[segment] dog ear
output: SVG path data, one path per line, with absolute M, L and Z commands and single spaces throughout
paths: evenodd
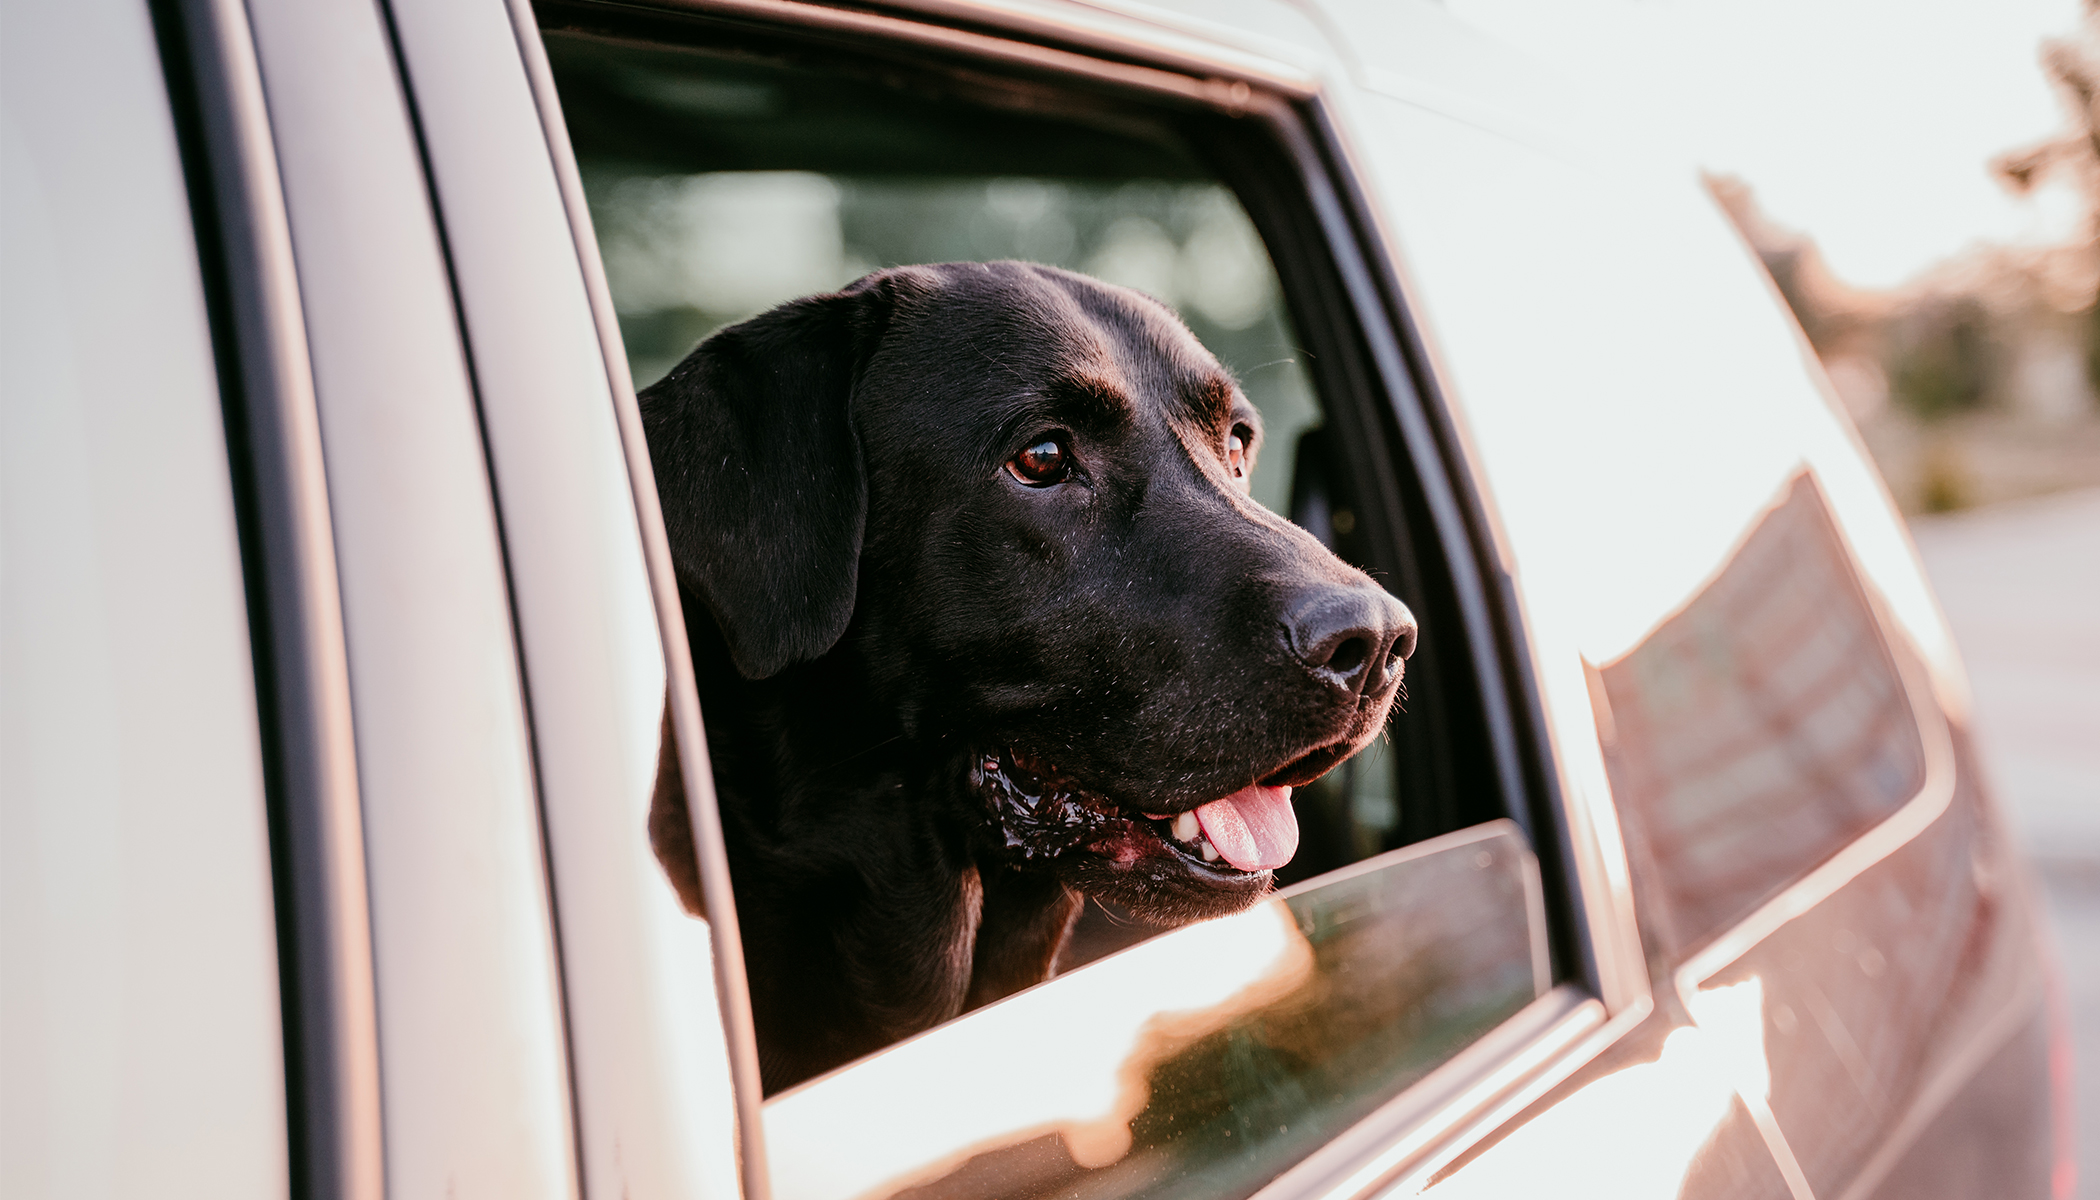
M 855 606 L 858 566 L 868 505 L 865 469 L 854 422 L 853 395 L 868 358 L 887 327 L 894 296 L 892 280 L 877 275 L 836 293 L 797 300 L 712 335 L 639 399 L 673 560 L 682 585 L 704 599 L 741 674 L 757 680 L 827 652 L 844 633 Z

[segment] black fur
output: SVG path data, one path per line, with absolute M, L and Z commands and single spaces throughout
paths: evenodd
M 1303 784 L 1348 756 L 1381 730 L 1414 629 L 1404 608 L 1294 525 L 1253 503 L 1226 464 L 1226 440 L 1238 427 L 1258 449 L 1259 419 L 1236 385 L 1169 310 L 1146 297 L 1065 271 L 1012 262 L 879 271 L 839 293 L 797 301 L 715 335 L 640 399 L 687 614 L 748 961 L 765 1085 L 772 1092 L 1046 978 L 1086 891 L 1165 924 L 1237 910 L 1268 890 L 1269 875 L 1210 867 L 1168 850 L 1141 815 L 1186 811 L 1257 782 Z M 1104 823 L 1099 841 L 1053 854 L 1017 849 L 981 775 L 987 762 L 1023 765 L 1090 799 Z M 659 855 L 690 909 L 700 906 L 676 756 L 667 752 L 650 828 Z M 1064 435 L 1078 469 L 1064 484 L 1029 488 L 1005 464 L 1051 431 Z M 1356 620 L 1374 658 L 1358 672 L 1313 643 L 1348 622 Z

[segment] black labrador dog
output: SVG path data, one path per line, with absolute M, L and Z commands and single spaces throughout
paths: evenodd
M 1047 978 L 1087 893 L 1162 925 L 1227 913 L 1254 903 L 1298 843 L 1290 792 L 1348 758 L 1382 730 L 1416 632 L 1408 609 L 1305 532 L 1249 498 L 1261 420 L 1230 376 L 1165 305 L 1129 290 L 1055 268 L 1001 261 L 877 271 L 838 293 L 801 299 L 711 336 L 640 400 L 691 638 L 742 929 L 766 1092 L 783 1088 Z M 666 751 L 650 824 L 653 846 L 690 910 L 701 905 L 677 756 Z

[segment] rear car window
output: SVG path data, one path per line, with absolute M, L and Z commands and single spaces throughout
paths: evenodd
M 1540 995 L 1550 983 L 1538 866 L 1521 831 L 1505 819 L 1408 847 L 1299 887 L 1248 912 L 1164 934 L 1140 948 L 973 1014 L 862 1063 L 783 1094 L 765 1112 L 776 1194 L 786 1198 L 855 1195 L 1044 1197 L 1134 1195 L 1199 1198 L 1249 1195 Z
M 1606 761 L 1638 879 L 1645 882 L 1642 921 L 1665 956 L 1678 958 L 1727 928 L 1919 793 L 1925 774 L 1924 748 L 1904 683 L 1813 475 L 1799 474 L 1732 552 L 1725 565 L 1678 611 L 1622 656 L 1591 671 Z
M 1305 842 L 1281 880 L 1290 882 L 1508 812 L 1485 756 L 1477 704 L 1460 662 L 1458 622 L 1413 536 L 1367 517 L 1345 432 L 1327 417 L 1308 340 L 1298 328 L 1253 213 L 1212 162 L 1215 152 L 1166 123 L 1133 121 L 1128 113 L 1047 114 L 1041 101 L 1002 110 L 971 83 L 902 79 L 868 64 L 748 46 L 642 45 L 595 35 L 585 29 L 549 30 L 547 44 L 636 388 L 657 381 L 709 334 L 793 298 L 843 286 L 874 268 L 914 263 L 1014 258 L 1077 270 L 1165 300 L 1230 371 L 1263 414 L 1265 444 L 1251 482 L 1255 499 L 1307 528 L 1406 602 L 1429 630 L 1408 669 L 1406 713 L 1381 740 L 1296 796 Z
M 777 1195 L 1248 1195 L 1553 988 L 1552 909 L 1521 797 L 1506 794 L 1490 751 L 1473 659 L 1454 608 L 1450 565 L 1421 512 L 1396 434 L 1387 400 L 1334 324 L 1303 321 L 1320 235 L 1280 242 L 1277 231 L 1311 224 L 1283 184 L 1219 141 L 1263 137 L 1253 122 L 1192 126 L 1185 111 L 898 58 L 865 59 L 725 25 L 548 5 L 546 44 L 636 386 L 659 379 L 708 334 L 798 296 L 841 287 L 873 268 L 924 262 L 1018 259 L 1073 269 L 1144 291 L 1173 307 L 1261 409 L 1266 441 L 1251 482 L 1253 496 L 1367 571 L 1420 617 L 1424 632 L 1387 737 L 1292 797 L 1304 837 L 1276 897 L 1236 916 L 1164 932 L 1090 899 L 1054 979 L 769 1098 L 763 1119 Z

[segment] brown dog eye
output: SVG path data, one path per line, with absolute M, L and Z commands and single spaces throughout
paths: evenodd
M 1244 478 L 1246 473 L 1246 452 L 1251 431 L 1245 426 L 1235 426 L 1229 435 L 1226 444 L 1226 457 L 1228 468 L 1234 478 Z
M 1070 474 L 1070 455 L 1062 440 L 1055 438 L 1046 438 L 1021 450 L 1007 464 L 1009 471 L 1022 482 L 1034 486 L 1046 486 L 1061 482 Z

